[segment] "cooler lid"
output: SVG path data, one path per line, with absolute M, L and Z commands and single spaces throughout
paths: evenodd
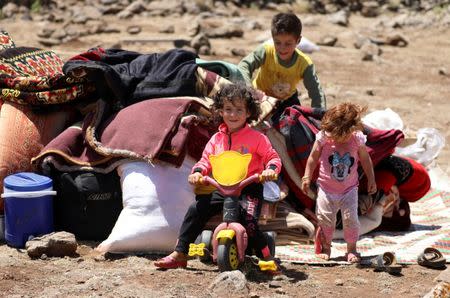
M 10 190 L 15 191 L 38 191 L 46 189 L 52 187 L 52 179 L 46 176 L 43 176 L 35 173 L 29 172 L 22 172 L 11 175 L 7 176 L 4 180 L 4 187 Z

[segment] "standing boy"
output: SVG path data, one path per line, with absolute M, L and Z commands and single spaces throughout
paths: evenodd
M 274 111 L 272 118 L 272 122 L 277 122 L 286 107 L 300 104 L 296 87 L 298 83 L 302 80 L 310 98 L 312 99 L 311 107 L 326 108 L 326 99 L 315 71 L 314 65 L 311 59 L 296 47 L 301 39 L 302 24 L 299 18 L 293 13 L 279 13 L 273 17 L 271 28 L 273 43 L 267 43 L 259 46 L 251 53 L 240 61 L 238 67 L 244 77 L 247 84 L 252 84 L 252 75 L 255 70 L 259 69 L 253 82 L 253 87 L 262 91 L 267 95 L 277 98 L 281 101 Z

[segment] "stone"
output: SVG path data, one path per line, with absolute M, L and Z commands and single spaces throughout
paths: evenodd
M 171 34 L 175 32 L 175 27 L 173 25 L 169 25 L 165 27 L 160 29 L 159 31 L 160 33 L 164 33 Z
M 59 39 L 47 38 L 42 38 L 38 39 L 38 41 L 39 43 L 45 46 L 53 46 L 61 44 L 61 41 Z
M 249 289 L 245 275 L 239 270 L 235 270 L 233 271 L 223 272 L 217 276 L 208 288 L 213 296 L 227 297 L 231 294 L 235 294 L 231 296 L 247 296 L 249 293 Z
M 240 48 L 232 48 L 231 50 L 231 54 L 234 56 L 240 57 L 244 57 L 247 53 L 244 49 Z
M 74 234 L 62 231 L 64 232 L 56 232 L 34 238 L 26 242 L 25 247 L 30 258 L 41 258 L 44 254 L 48 257 L 56 257 L 73 256 L 76 254 L 77 244 L 76 239 Z
M 375 17 L 379 15 L 380 13 L 380 9 L 379 4 L 375 1 L 368 1 L 362 3 L 361 14 L 362 15 L 366 17 Z
M 142 27 L 134 25 L 132 26 L 127 27 L 126 31 L 130 34 L 136 34 L 140 33 L 142 29 L 140 28 Z
M 338 38 L 334 36 L 328 35 L 326 36 L 325 36 L 317 43 L 318 45 L 327 46 L 335 46 L 338 40 Z
M 343 26 L 348 26 L 349 20 L 349 11 L 344 9 L 343 9 L 339 11 L 331 15 L 330 14 L 329 20 L 331 23 Z

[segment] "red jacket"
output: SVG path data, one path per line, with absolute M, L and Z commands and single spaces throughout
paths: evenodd
M 243 128 L 236 132 L 230 134 L 228 131 L 228 127 L 224 123 L 219 126 L 219 131 L 213 135 L 205 147 L 201 159 L 193 166 L 192 173 L 200 170 L 202 175 L 206 176 L 211 173 L 211 165 L 208 157 L 212 154 L 216 155 L 224 151 L 231 150 L 236 151 L 243 154 L 250 153 L 253 155 L 249 165 L 247 177 L 248 177 L 256 173 L 260 174 L 263 170 L 271 168 L 279 175 L 281 168 L 281 161 L 277 153 L 273 148 L 268 138 L 263 133 L 251 128 L 247 123 Z

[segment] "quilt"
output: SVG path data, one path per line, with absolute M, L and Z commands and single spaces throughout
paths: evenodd
M 394 252 L 399 264 L 416 264 L 418 255 L 427 247 L 433 247 L 441 251 L 448 263 L 450 260 L 450 216 L 450 193 L 437 190 L 430 190 L 423 198 L 414 203 L 410 204 L 412 225 L 408 231 L 400 232 L 387 232 L 383 231 L 370 233 L 360 237 L 358 244 L 358 249 L 362 257 L 362 264 L 368 264 L 373 257 L 388 251 Z M 330 261 L 325 261 L 315 257 L 313 244 L 276 246 L 276 256 L 285 262 L 299 263 L 318 264 L 347 263 L 344 258 L 346 250 L 346 243 L 342 240 L 334 240 L 332 243 L 332 251 Z

